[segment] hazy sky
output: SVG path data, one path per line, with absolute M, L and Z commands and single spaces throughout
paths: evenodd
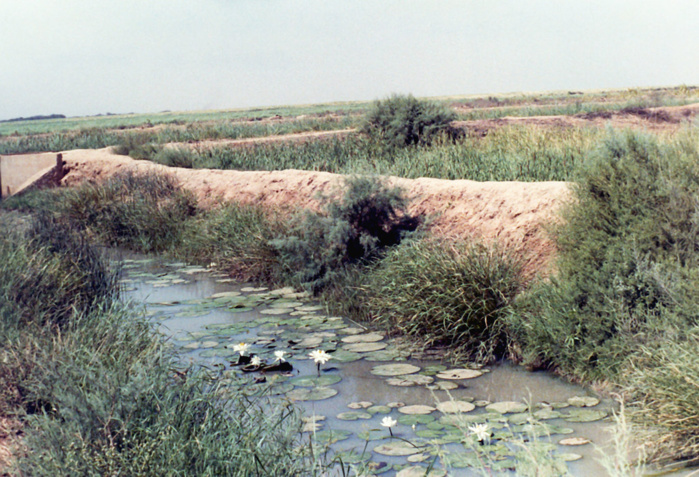
M 397 92 L 428 96 L 507 92 L 686 85 L 699 85 L 699 0 L 373 0 L 0 0 L 0 119 L 58 112 L 70 116 L 89 114 L 227 108 L 375 99 Z

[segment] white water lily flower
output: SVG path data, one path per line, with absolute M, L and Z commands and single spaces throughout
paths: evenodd
M 233 346 L 233 351 L 238 352 L 241 356 L 245 356 L 246 353 L 250 346 L 249 344 L 242 342 L 238 344 Z
M 313 350 L 309 355 L 309 357 L 313 359 L 316 364 L 324 364 L 331 359 L 331 356 L 324 350 Z
M 281 364 L 282 363 L 285 361 L 284 356 L 285 356 L 285 352 L 280 350 L 278 350 L 274 352 L 274 355 L 276 359 L 277 362 L 278 360 Z
M 251 359 L 250 365 L 257 366 L 261 365 L 261 360 L 259 356 L 253 356 Z
M 490 440 L 490 435 L 489 428 L 488 424 L 484 423 L 485 424 L 477 424 L 473 426 L 469 426 L 468 428 L 471 433 L 475 435 L 479 442 L 485 442 Z
M 381 424 L 382 426 L 390 428 L 396 425 L 397 423 L 397 421 L 393 419 L 389 416 L 382 418 Z

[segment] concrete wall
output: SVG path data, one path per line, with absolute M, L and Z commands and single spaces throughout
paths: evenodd
M 37 154 L 5 155 L 0 157 L 0 197 L 4 198 L 8 196 L 16 193 L 26 186 L 28 181 L 39 173 L 48 173 L 51 169 L 57 165 L 57 153 L 39 153 Z

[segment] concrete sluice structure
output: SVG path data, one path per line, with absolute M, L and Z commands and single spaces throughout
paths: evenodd
M 0 156 L 0 198 L 5 198 L 35 188 L 58 186 L 65 173 L 62 154 L 50 152 L 48 153 L 6 155 Z

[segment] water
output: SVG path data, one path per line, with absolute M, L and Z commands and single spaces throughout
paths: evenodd
M 493 458 L 503 459 L 521 449 L 515 444 L 502 445 L 506 437 L 526 438 L 528 412 L 501 414 L 486 411 L 485 404 L 509 401 L 531 405 L 532 412 L 559 412 L 563 417 L 579 412 L 602 411 L 594 422 L 570 422 L 561 418 L 541 420 L 553 434 L 539 441 L 551 443 L 556 455 L 577 453 L 582 459 L 567 464 L 572 475 L 603 475 L 598 448 L 608 449 L 610 434 L 606 431 L 612 424 L 608 414 L 613 405 L 607 400 L 588 408 L 569 407 L 567 400 L 576 396 L 594 397 L 591 392 L 544 372 L 530 372 L 508 363 L 481 370 L 484 374 L 472 379 L 441 379 L 435 375 L 448 366 L 435 360 L 413 358 L 421 350 L 411 350 L 407 344 L 395 339 L 383 339 L 368 346 L 386 347 L 376 352 L 348 352 L 355 344 L 344 342 L 368 334 L 361 326 L 338 317 L 330 317 L 307 298 L 286 290 L 272 292 L 233 282 L 209 269 L 138 257 L 124 260 L 125 298 L 143 304 L 175 346 L 181 347 L 184 359 L 208 365 L 218 364 L 234 370 L 240 369 L 230 364 L 238 358 L 232 346 L 240 341 L 251 344 L 250 350 L 271 364 L 274 350 L 284 350 L 295 371 L 289 376 L 268 372 L 267 381 L 280 380 L 274 389 L 291 397 L 315 388 L 299 385 L 299 378 L 318 376 L 318 369 L 307 353 L 316 348 L 334 350 L 333 359 L 321 366 L 321 379 L 340 380 L 322 387 L 335 395 L 327 399 L 297 401 L 308 416 L 324 416 L 317 438 L 327 437 L 327 430 L 346 431 L 348 437 L 333 444 L 335 453 L 352 450 L 385 467 L 407 464 L 406 456 L 394 457 L 373 452 L 377 446 L 406 441 L 420 447 L 428 462 L 434 461 L 432 439 L 443 439 L 440 448 L 456 459 L 476 455 L 467 448 L 478 446 L 474 441 L 465 447 L 454 439 L 473 440 L 468 429 L 473 423 L 462 423 L 460 430 L 447 425 L 455 415 L 435 411 L 418 418 L 400 412 L 414 405 L 434 406 L 452 400 L 470 402 L 478 407 L 462 415 L 466 418 L 481 417 L 495 434 L 492 443 L 500 445 Z M 411 364 L 420 368 L 420 373 L 394 376 L 401 379 L 417 376 L 421 379 L 435 381 L 429 386 L 397 386 L 387 384 L 390 377 L 372 374 L 374 367 L 393 363 Z M 558 445 L 559 440 L 572 437 L 584 437 L 592 442 L 576 446 Z M 379 423 L 387 416 L 398 421 L 390 430 L 397 439 L 389 439 L 389 430 Z M 434 388 L 434 383 L 453 383 L 459 387 L 448 391 Z M 478 475 L 467 469 L 454 467 L 449 475 Z M 243 373 L 233 371 L 250 380 L 261 377 L 260 373 Z M 356 420 L 344 420 L 352 417 L 364 417 Z

